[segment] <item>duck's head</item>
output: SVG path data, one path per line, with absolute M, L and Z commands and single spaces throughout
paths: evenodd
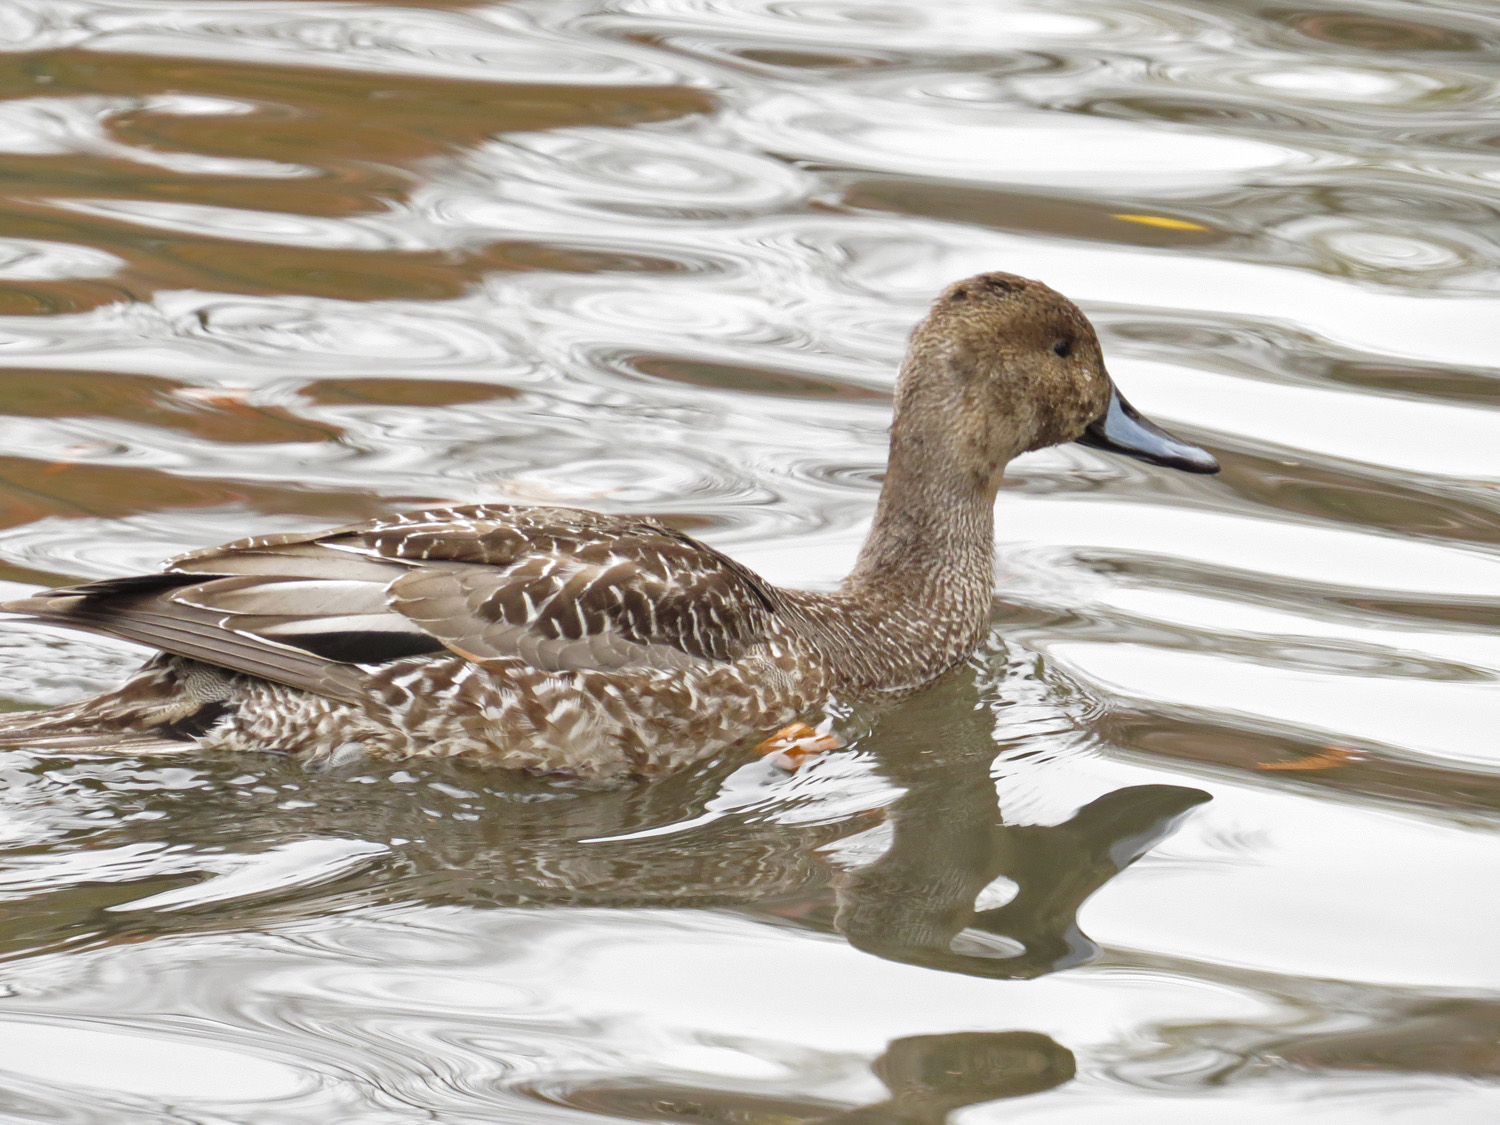
M 944 291 L 914 334 L 897 394 L 893 449 L 902 444 L 919 457 L 921 445 L 939 440 L 991 485 L 997 484 L 1006 462 L 1019 453 L 1073 441 L 1189 472 L 1215 473 L 1220 465 L 1207 451 L 1171 435 L 1140 415 L 1121 395 L 1106 370 L 1097 336 L 1087 318 L 1070 300 L 1040 282 L 1005 273 L 986 273 L 955 283 Z

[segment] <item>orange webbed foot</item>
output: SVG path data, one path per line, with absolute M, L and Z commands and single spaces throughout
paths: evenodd
M 798 721 L 784 727 L 771 737 L 755 746 L 754 751 L 765 756 L 771 763 L 789 772 L 793 772 L 821 753 L 838 749 L 845 745 L 843 739 L 831 732 L 820 732 L 803 722 Z

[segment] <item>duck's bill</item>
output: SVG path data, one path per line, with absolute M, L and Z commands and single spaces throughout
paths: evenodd
M 1140 414 L 1117 390 L 1113 388 L 1107 412 L 1090 425 L 1078 440 L 1081 444 L 1122 454 L 1150 463 L 1197 473 L 1217 473 L 1220 468 L 1218 461 L 1207 451 L 1168 433 Z

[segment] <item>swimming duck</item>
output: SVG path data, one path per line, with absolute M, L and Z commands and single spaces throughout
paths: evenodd
M 4 719 L 0 743 L 57 747 L 199 745 L 210 750 L 288 752 L 315 760 L 351 756 L 464 755 L 486 764 L 605 783 L 662 773 L 810 716 L 832 697 L 855 701 L 895 698 L 922 688 L 965 660 L 986 634 L 992 601 L 993 503 L 1006 464 L 1020 453 L 1074 440 L 1189 472 L 1217 472 L 1214 457 L 1140 417 L 1112 385 L 1093 326 L 1073 303 L 1041 282 L 989 272 L 949 286 L 914 331 L 896 389 L 888 468 L 871 529 L 853 570 L 837 591 L 824 593 L 777 588 L 726 555 L 656 520 L 559 507 L 489 505 L 429 509 L 315 533 L 257 536 L 170 559 L 161 572 L 58 588 L 0 605 L 5 611 L 152 646 L 160 651 L 121 687 L 75 704 Z

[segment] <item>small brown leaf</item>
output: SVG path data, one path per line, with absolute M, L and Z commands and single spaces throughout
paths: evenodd
M 1351 746 L 1340 743 L 1328 743 L 1322 752 L 1304 758 L 1287 761 L 1257 763 L 1255 768 L 1259 770 L 1321 770 L 1341 767 L 1364 759 L 1367 755 Z

